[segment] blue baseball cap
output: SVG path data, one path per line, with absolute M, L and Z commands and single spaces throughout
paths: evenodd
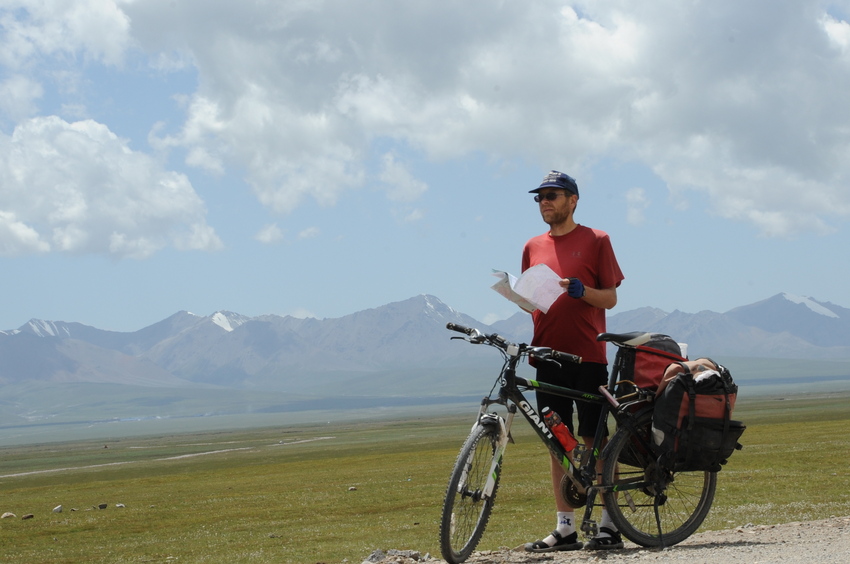
M 539 187 L 528 192 L 531 193 L 536 193 L 545 188 L 554 188 L 563 189 L 577 196 L 580 194 L 575 179 L 564 173 L 552 170 L 547 175 L 543 180 Z

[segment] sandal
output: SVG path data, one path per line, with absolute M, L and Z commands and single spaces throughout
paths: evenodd
M 542 553 L 557 551 L 567 551 L 580 550 L 584 546 L 582 542 L 577 541 L 577 532 L 564 536 L 556 530 L 550 534 L 556 539 L 556 543 L 550 546 L 542 540 L 535 541 L 534 543 L 527 543 L 524 547 L 527 552 Z
M 612 550 L 625 548 L 619 531 L 614 530 L 607 527 L 601 527 L 599 530 L 600 533 L 605 533 L 609 536 L 597 536 L 587 542 L 584 549 L 591 550 Z

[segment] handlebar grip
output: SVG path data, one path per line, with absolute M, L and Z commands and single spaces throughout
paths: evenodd
M 469 335 L 473 334 L 475 330 L 467 327 L 449 322 L 446 326 L 447 329 Z
M 578 364 L 582 363 L 582 357 L 580 356 L 555 350 L 552 350 L 552 358 L 555 360 L 564 360 Z

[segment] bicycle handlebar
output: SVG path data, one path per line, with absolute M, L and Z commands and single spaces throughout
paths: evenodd
M 485 343 L 498 348 L 513 356 L 518 356 L 527 355 L 545 361 L 566 361 L 579 364 L 583 361 L 580 356 L 555 350 L 548 347 L 535 347 L 524 344 L 516 344 L 512 343 L 495 333 L 488 335 L 483 334 L 477 329 L 449 322 L 446 327 L 450 330 L 465 334 L 469 337 L 468 341 L 477 344 Z
M 552 350 L 551 354 L 553 359 L 558 360 L 564 360 L 578 364 L 582 363 L 582 357 L 580 356 L 555 350 Z
M 450 330 L 466 334 L 470 336 L 474 333 L 478 331 L 477 329 L 467 327 L 449 322 L 446 327 Z

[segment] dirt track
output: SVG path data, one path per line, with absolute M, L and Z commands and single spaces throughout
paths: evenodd
M 614 551 L 577 551 L 541 555 L 527 553 L 521 550 L 506 550 L 474 553 L 467 562 L 471 564 L 518 564 L 523 563 L 616 562 L 686 562 L 690 564 L 844 564 L 850 561 L 850 517 L 836 517 L 820 521 L 798 522 L 768 526 L 745 526 L 729 530 L 699 533 L 680 544 L 662 551 L 645 549 L 627 542 L 625 549 Z M 416 558 L 414 553 L 388 555 L 382 560 L 367 560 L 363 562 L 386 564 L 411 564 L 417 562 L 439 563 L 444 561 L 423 554 Z

